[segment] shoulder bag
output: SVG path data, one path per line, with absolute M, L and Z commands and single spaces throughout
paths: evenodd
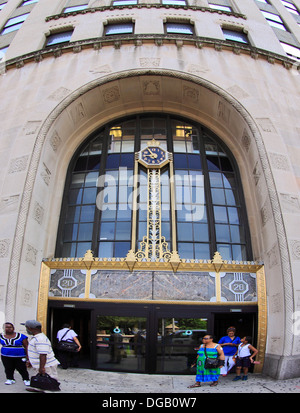
M 204 346 L 204 350 L 206 359 L 205 358 L 204 368 L 207 369 L 216 369 L 219 365 L 219 361 L 218 357 L 216 358 L 209 358 L 207 355 L 206 350 L 206 346 Z
M 70 330 L 67 330 L 58 343 L 56 347 L 56 349 L 60 351 L 71 352 L 77 352 L 78 346 L 75 342 L 74 340 L 70 341 L 63 340 L 63 339 L 68 332 Z

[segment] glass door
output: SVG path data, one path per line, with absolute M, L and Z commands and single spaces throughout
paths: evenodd
M 177 374 L 186 374 L 193 373 L 191 366 L 195 362 L 197 350 L 196 349 L 202 342 L 201 338 L 207 333 L 208 319 L 200 317 L 192 318 L 170 317 L 158 318 L 157 346 L 156 369 L 157 373 L 177 372 Z
M 141 372 L 145 372 L 147 321 L 147 317 L 123 316 L 97 315 L 96 320 L 96 369 L 107 370 Z

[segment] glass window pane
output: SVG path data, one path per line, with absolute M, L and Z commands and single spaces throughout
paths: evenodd
M 197 204 L 196 206 L 195 204 L 191 214 L 193 222 L 207 222 L 207 215 L 206 206 L 201 204 Z
M 222 173 L 221 175 L 221 173 L 211 172 L 210 171 L 209 175 L 211 187 L 223 187 Z
M 115 223 L 113 222 L 108 222 L 110 223 L 103 222 L 102 224 L 101 222 L 100 233 L 100 240 L 110 240 L 114 239 L 115 229 Z
M 120 159 L 120 155 L 118 154 L 112 154 L 107 156 L 106 167 L 106 169 L 117 169 L 119 166 Z
M 68 209 L 66 220 L 67 223 L 77 222 L 79 221 L 80 213 L 81 208 L 79 207 L 75 207 L 69 206 Z
M 94 186 L 94 188 L 97 184 L 98 176 L 98 172 L 91 172 L 86 175 L 85 184 L 86 187 L 90 186 Z
M 199 156 L 197 155 L 188 155 L 188 161 L 190 170 L 191 169 L 197 170 L 201 170 L 201 161 Z
M 83 241 L 91 240 L 92 238 L 93 228 L 93 224 L 91 223 L 87 224 L 80 224 L 79 227 L 78 236 L 78 240 Z
M 186 5 L 186 0 L 162 0 L 162 4 L 169 5 Z
M 165 236 L 166 241 L 169 241 L 170 239 L 170 223 L 168 222 L 162 222 L 161 227 L 161 233 L 164 238 Z
M 230 237 L 229 226 L 227 225 L 216 225 L 216 236 L 217 242 L 229 242 L 231 241 Z
M 67 241 L 73 241 L 77 240 L 78 226 L 78 224 L 66 224 L 64 228 L 64 240 Z
M 173 144 L 173 148 L 174 152 L 186 152 L 186 148 L 185 141 L 174 141 Z
M 130 206 L 126 204 L 120 204 L 117 211 L 117 221 L 131 220 L 131 216 L 132 212 Z
M 225 39 L 228 40 L 246 44 L 249 43 L 248 40 L 247 35 L 244 33 L 236 31 L 224 29 L 223 30 L 222 28 Z
M 192 223 L 178 223 L 177 226 L 178 236 L 178 240 L 183 241 L 193 241 L 193 227 Z
M 131 247 L 130 242 L 115 242 L 115 248 L 114 257 L 125 257 L 128 253 Z
M 245 261 L 246 259 L 246 249 L 244 245 L 233 245 L 232 248 L 233 254 L 232 252 L 233 258 L 234 260 Z
M 197 223 L 195 223 L 194 226 L 194 240 L 199 242 L 208 241 L 209 241 L 209 237 L 208 226 L 207 224 Z
M 77 244 L 75 243 L 69 243 L 65 242 L 63 246 L 61 257 L 76 257 L 76 250 Z
M 209 244 L 197 243 L 194 244 L 195 252 L 195 259 L 205 259 L 209 260 L 211 258 L 210 255 L 210 248 Z
M 70 190 L 68 194 L 68 203 L 71 204 L 80 204 L 82 199 L 83 189 L 77 189 L 73 190 Z
M 83 10 L 87 8 L 87 4 L 83 4 L 83 5 L 74 6 L 65 8 L 63 12 L 66 13 L 78 11 Z
M 233 207 L 229 207 L 228 210 L 229 222 L 232 224 L 239 224 L 239 220 L 238 209 Z
M 24 22 L 16 24 L 15 24 L 4 28 L 1 33 L 1 35 L 3 35 L 14 31 L 19 30 L 23 23 Z
M 214 209 L 214 212 L 215 222 L 220 223 L 227 223 L 228 221 L 227 215 L 227 211 L 226 207 L 215 206 L 213 209 Z
M 217 244 L 217 250 L 220 254 L 223 260 L 231 260 L 233 259 L 231 250 L 231 246 L 230 245 L 222 244 Z
M 57 33 L 50 35 L 47 37 L 46 46 L 51 46 L 57 44 L 68 42 L 69 42 L 73 33 L 73 29 L 72 31 L 68 31 L 60 33 Z
M 145 221 L 141 221 L 140 223 L 139 221 L 138 232 L 138 240 L 141 241 L 142 241 L 143 237 L 147 235 L 147 222 Z
M 179 241 L 178 246 L 178 252 L 180 257 L 186 259 L 194 259 L 193 243 L 180 243 Z
M 91 243 L 89 242 L 79 242 L 81 243 L 77 243 L 76 256 L 77 257 L 84 257 L 85 254 L 87 250 L 91 249 Z
M 23 23 L 27 18 L 29 15 L 29 13 L 26 13 L 12 18 L 8 20 L 4 27 L 6 27 L 14 25 L 19 23 Z
M 100 166 L 100 156 L 98 155 L 94 155 L 96 156 L 90 156 L 88 159 L 87 166 L 87 170 L 98 170 Z
M 224 190 L 222 189 L 211 189 L 212 197 L 213 204 L 219 204 L 224 205 L 225 203 L 225 197 Z
M 127 240 L 131 238 L 131 222 L 117 222 L 116 225 L 116 232 L 115 239 L 120 240 Z
M 134 156 L 131 152 L 130 154 L 122 154 L 120 164 L 120 166 L 129 168 L 133 168 L 134 164 Z
M 109 257 L 113 257 L 113 242 L 100 242 L 99 245 L 98 253 L 98 257 L 103 258 Z
M 188 167 L 187 160 L 187 156 L 184 154 L 174 154 L 174 162 L 175 168 L 182 169 L 187 169 Z
M 116 216 L 116 208 L 115 204 L 106 204 L 106 208 L 102 210 L 101 217 L 101 221 L 110 221 L 115 220 Z
M 208 169 L 211 170 L 220 170 L 219 161 L 218 157 L 212 156 L 207 156 L 207 161 Z
M 96 187 L 94 188 L 88 188 L 84 189 L 83 197 L 83 201 L 82 202 L 86 204 L 91 203 L 95 203 L 96 201 L 97 188 Z
M 108 35 L 126 34 L 133 33 L 133 23 L 124 23 L 122 24 L 115 24 L 109 25 L 107 26 L 105 34 Z
M 230 190 L 225 190 L 226 201 L 227 205 L 235 205 L 239 202 L 238 201 L 236 198 L 237 196 L 236 191 Z
M 92 222 L 94 219 L 95 206 L 93 205 L 90 205 L 86 206 L 82 206 L 81 211 L 81 213 L 80 218 L 81 222 Z
M 213 9 L 224 11 L 229 11 L 229 12 L 231 11 L 231 7 L 227 6 L 223 6 L 218 4 L 213 4 L 209 3 L 209 7 Z
M 193 26 L 188 24 L 174 23 L 167 23 L 166 26 L 167 33 L 180 34 L 185 34 L 192 35 L 193 33 Z
M 244 243 L 245 241 L 244 233 L 243 228 L 237 225 L 230 225 L 230 227 L 231 239 L 233 243 Z
M 123 5 L 133 5 L 137 4 L 137 0 L 114 0 L 113 3 L 114 6 Z

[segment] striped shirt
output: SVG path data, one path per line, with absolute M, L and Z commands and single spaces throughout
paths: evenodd
M 40 355 L 45 354 L 47 355 L 45 367 L 55 366 L 59 364 L 58 360 L 55 357 L 54 353 L 52 349 L 51 343 L 47 336 L 43 333 L 40 333 L 33 336 L 30 340 L 28 346 L 28 354 L 29 360 L 33 368 L 39 368 L 40 364 Z

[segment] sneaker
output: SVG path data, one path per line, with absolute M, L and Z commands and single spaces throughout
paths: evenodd
M 7 385 L 11 385 L 15 383 L 15 380 L 7 379 L 5 383 Z
M 30 380 L 24 380 L 25 387 L 26 386 L 30 386 Z
M 242 380 L 245 381 L 249 378 L 247 376 L 243 376 Z
M 235 381 L 241 380 L 241 376 L 237 376 L 232 380 Z

